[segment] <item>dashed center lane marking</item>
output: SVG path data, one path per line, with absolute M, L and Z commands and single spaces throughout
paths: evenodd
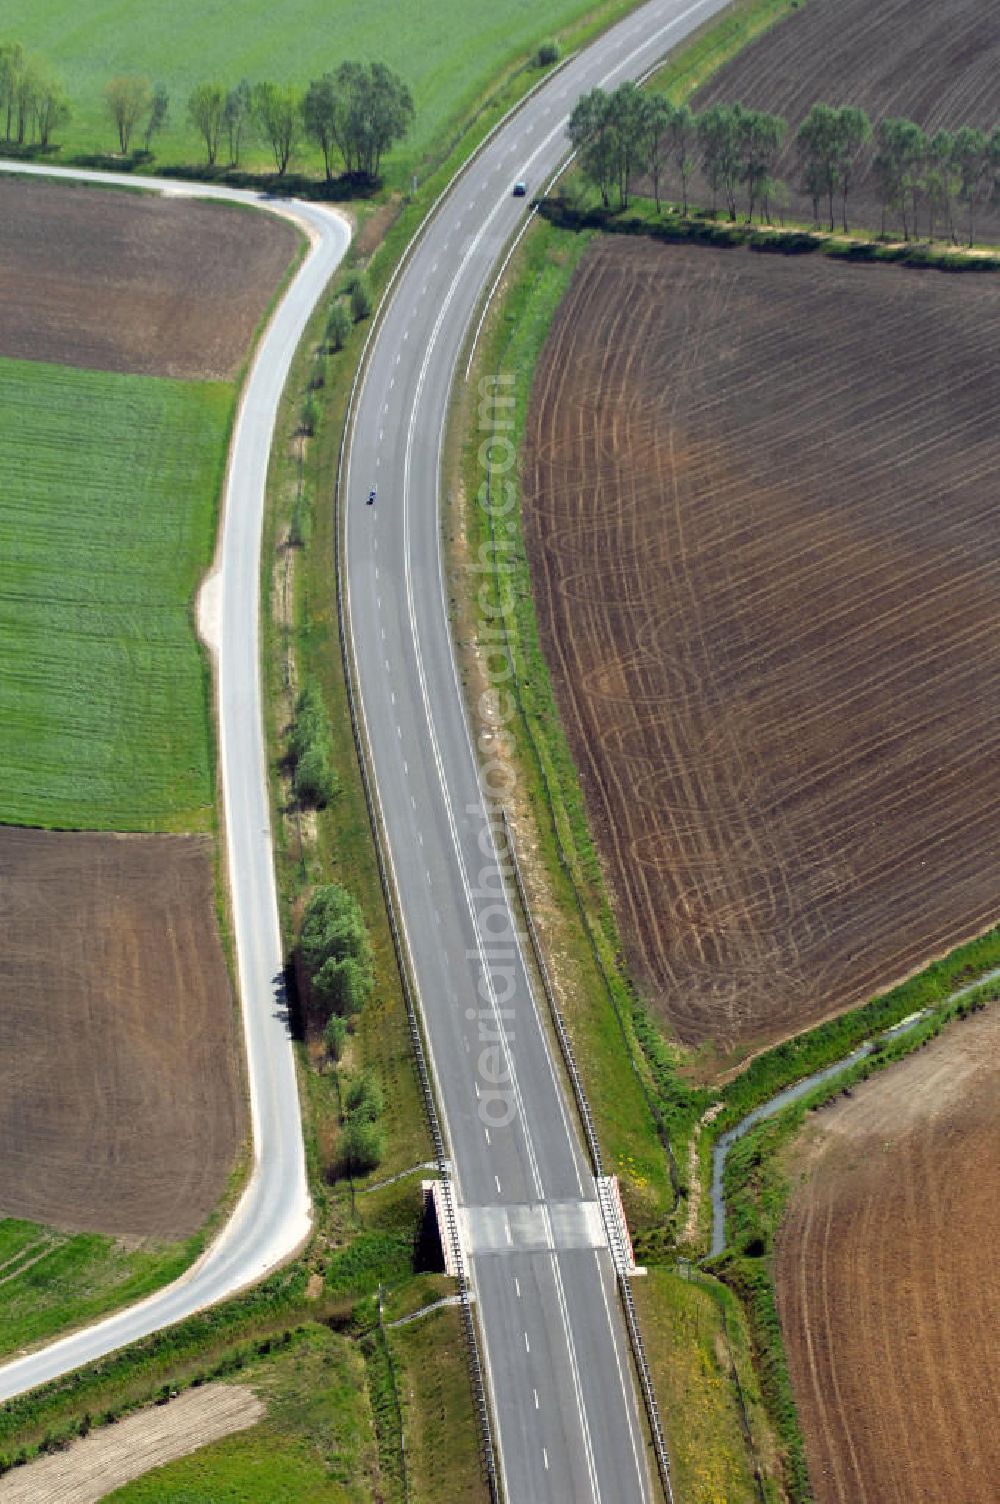
M 671 30 L 677 23 L 677 18 L 675 18 L 671 25 L 660 30 L 656 35 L 658 36 Z M 495 1177 L 499 1194 L 500 1189 L 499 1176 Z M 569 1330 L 568 1325 L 564 1318 L 564 1328 L 567 1332 L 569 1336 Z M 545 1457 L 545 1465 L 548 1466 L 548 1458 L 546 1452 Z M 563 90 L 564 96 L 569 90 Z M 691 10 L 697 9 L 699 7 L 691 7 Z M 387 402 L 386 407 L 387 413 L 389 406 Z M 514 147 L 510 148 L 513 150 L 516 149 L 516 143 Z M 437 263 L 435 263 L 435 271 L 437 268 Z M 468 1048 L 468 1044 L 466 1040 L 466 1048 Z M 537 1406 L 537 1396 L 536 1398 L 536 1408 Z M 426 292 L 426 283 L 424 289 Z M 439 916 L 435 915 L 437 919 Z M 689 12 L 685 12 L 687 15 Z

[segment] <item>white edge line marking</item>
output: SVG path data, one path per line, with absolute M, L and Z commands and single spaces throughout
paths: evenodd
M 598 1252 L 594 1249 L 594 1256 L 598 1272 L 598 1276 L 615 1354 L 617 1368 L 624 1395 L 631 1443 L 636 1469 L 643 1490 L 642 1497 L 644 1501 L 649 1499 L 649 1489 L 648 1468 L 642 1466 L 633 1417 L 633 1407 L 629 1397 L 634 1397 L 634 1385 L 626 1385 L 624 1368 L 619 1347 L 618 1337 L 612 1317 L 605 1286 L 604 1274 Z
M 590 1429 L 583 1397 L 576 1352 L 559 1264 L 558 1252 L 552 1251 L 551 1260 L 558 1302 L 565 1331 L 574 1391 L 583 1439 L 591 1492 L 595 1501 L 599 1501 L 600 1497 Z M 543 1215 L 546 1226 L 547 1237 L 551 1246 L 554 1241 L 548 1208 L 543 1208 Z

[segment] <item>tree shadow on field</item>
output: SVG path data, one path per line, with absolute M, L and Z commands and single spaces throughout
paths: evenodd
M 18 160 L 44 162 L 59 154 L 60 148 L 58 144 L 51 144 L 44 146 L 37 142 L 19 144 L 12 141 L 2 141 L 0 145 L 0 153 L 3 157 Z
M 70 167 L 120 174 L 141 174 L 168 179 L 206 183 L 258 193 L 263 197 L 296 198 L 341 203 L 372 198 L 383 189 L 383 179 L 360 173 L 344 173 L 330 180 L 302 173 L 251 172 L 229 167 L 209 167 L 204 164 L 156 164 L 155 153 L 139 148 L 127 154 L 112 152 L 81 152 L 63 157 L 60 145 L 23 144 L 0 141 L 0 157 L 16 160 L 52 162 Z
M 304 174 L 286 172 L 282 177 L 275 173 L 254 173 L 232 168 L 209 167 L 203 164 L 177 166 L 165 166 L 156 170 L 157 175 L 166 178 L 194 181 L 256 192 L 266 197 L 296 197 L 309 200 L 341 202 L 370 198 L 383 186 L 381 180 L 363 174 L 345 173 L 328 181 Z

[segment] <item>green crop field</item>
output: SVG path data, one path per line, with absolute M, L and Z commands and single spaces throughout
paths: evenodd
M 114 131 L 102 112 L 102 89 L 113 75 L 137 71 L 165 84 L 171 97 L 171 123 L 155 151 L 163 162 L 198 161 L 201 143 L 186 121 L 186 98 L 196 81 L 215 78 L 231 86 L 244 77 L 301 85 L 344 60 L 378 58 L 399 72 L 411 87 L 416 107 L 416 127 L 388 169 L 395 180 L 405 182 L 451 122 L 469 112 L 495 77 L 541 41 L 579 17 L 598 9 L 598 0 L 495 0 L 488 8 L 461 0 L 370 0 L 362 6 L 350 0 L 286 0 L 281 6 L 204 4 L 201 0 L 177 0 L 169 6 L 154 0 L 125 0 L 110 7 L 86 0 L 68 9 L 63 0 L 6 0 L 0 39 L 15 38 L 47 60 L 67 85 L 73 104 L 73 120 L 57 136 L 72 152 L 108 152 L 114 145 Z M 320 158 L 309 150 L 302 161 L 316 169 Z M 266 165 L 266 151 L 254 149 L 255 164 Z
M 49 827 L 136 830 L 205 830 L 213 826 L 214 792 L 208 670 L 193 628 L 192 602 L 198 579 L 213 555 L 217 509 L 235 390 L 229 384 L 181 382 L 0 360 L 0 702 L 0 822 Z
M 27 1221 L 0 1219 L 0 1357 L 64 1332 L 72 1324 L 82 1325 L 112 1309 L 133 1302 L 179 1274 L 196 1257 L 202 1242 L 200 1235 L 182 1244 L 148 1245 L 130 1252 L 112 1238 L 94 1234 L 64 1234 Z
M 267 1416 L 256 1426 L 202 1448 L 187 1457 L 151 1471 L 108 1496 L 109 1504 L 165 1504 L 296 1504 L 307 1499 L 314 1504 L 359 1504 L 384 1495 L 377 1486 L 378 1468 L 375 1434 L 362 1357 L 357 1344 L 320 1326 L 302 1333 L 287 1351 L 249 1366 L 238 1378 L 251 1386 L 267 1406 Z

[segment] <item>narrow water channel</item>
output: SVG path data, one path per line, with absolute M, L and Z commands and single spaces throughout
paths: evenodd
M 725 1210 L 723 1181 L 726 1159 L 733 1144 L 759 1123 L 775 1116 L 787 1106 L 809 1093 L 818 1085 L 847 1070 L 871 1053 L 877 1043 L 887 1043 L 911 1030 L 933 1010 L 928 1008 L 909 1016 L 865 1043 L 843 1058 L 787 1087 L 753 1110 L 735 1126 L 720 1136 L 713 1149 L 711 1194 L 712 1212 L 711 1257 L 720 1254 L 725 1246 Z M 1000 977 L 1000 967 L 978 977 L 971 983 L 951 993 L 944 1003 L 949 1004 Z

